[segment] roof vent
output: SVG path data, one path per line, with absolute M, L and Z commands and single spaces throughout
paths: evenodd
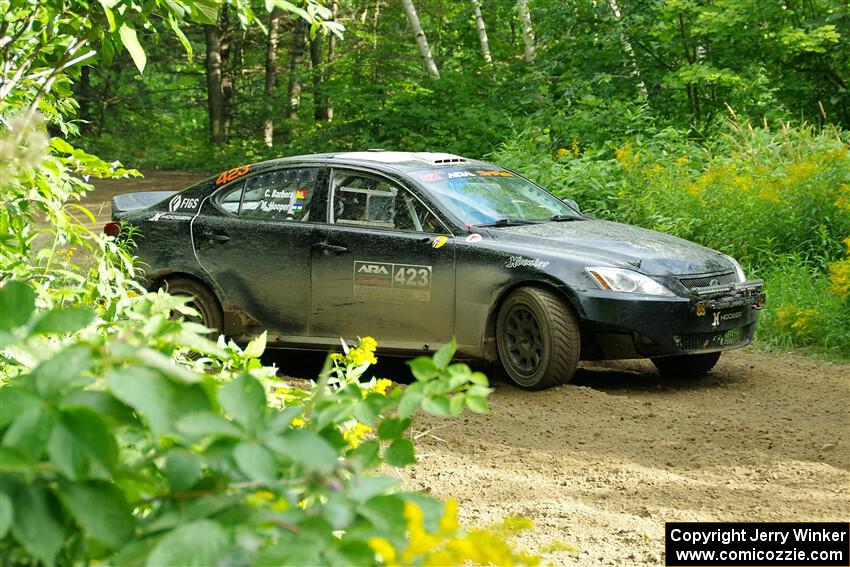
M 426 153 L 420 153 L 414 154 L 415 156 L 423 161 L 436 165 L 455 164 L 467 163 L 469 161 L 465 158 L 457 155 L 445 153 L 434 153 L 428 152 Z

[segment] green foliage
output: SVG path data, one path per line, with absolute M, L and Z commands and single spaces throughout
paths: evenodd
M 108 322 L 81 308 L 66 313 L 59 334 L 39 327 L 44 317 L 35 309 L 33 288 L 19 281 L 0 287 L 0 304 L 19 306 L 0 325 L 4 335 L 2 367 L 10 381 L 0 389 L 3 418 L 0 427 L 0 497 L 3 501 L 1 556 L 7 559 L 29 556 L 47 563 L 107 560 L 122 564 L 206 564 L 226 556 L 251 564 L 283 548 L 299 549 L 289 560 L 297 563 L 326 564 L 373 562 L 374 553 L 368 539 L 379 533 L 400 550 L 408 547 L 403 509 L 413 495 L 395 490 L 397 478 L 375 475 L 384 463 L 400 468 L 415 462 L 413 444 L 407 436 L 411 414 L 419 408 L 439 415 L 456 414 L 465 406 L 486 412 L 487 380 L 462 364 L 451 364 L 455 344 L 446 345 L 432 358 L 422 357 L 411 363 L 418 380 L 409 387 L 389 390 L 383 382 L 359 380 L 371 361 L 355 365 L 358 351 L 374 351 L 374 342 L 364 341 L 345 355 L 309 391 L 300 391 L 276 380 L 250 357 L 262 354 L 265 336 L 258 337 L 242 351 L 232 344 L 212 344 L 198 335 L 191 344 L 207 344 L 206 356 L 198 361 L 182 360 L 194 368 L 175 366 L 171 357 L 182 349 L 173 341 L 195 330 L 170 315 L 187 300 L 158 292 L 133 298 L 121 320 Z M 440 503 L 416 496 L 427 524 L 438 523 L 444 512 Z M 463 537 L 456 526 L 445 535 Z

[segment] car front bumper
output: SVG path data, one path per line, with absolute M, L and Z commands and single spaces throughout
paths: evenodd
M 655 296 L 613 292 L 606 290 L 588 290 L 578 296 L 580 314 L 583 320 L 582 359 L 613 359 L 703 353 L 742 347 L 750 343 L 755 331 L 758 311 L 765 304 L 761 281 L 736 284 L 691 290 L 691 297 L 671 296 Z

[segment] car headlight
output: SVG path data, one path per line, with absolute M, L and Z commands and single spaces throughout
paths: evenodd
M 724 255 L 726 259 L 730 261 L 736 273 L 738 280 L 738 282 L 742 282 L 746 281 L 746 277 L 744 271 L 741 266 L 732 256 Z
M 586 271 L 601 288 L 614 291 L 671 296 L 675 294 L 665 286 L 653 279 L 634 270 L 608 267 L 586 267 Z

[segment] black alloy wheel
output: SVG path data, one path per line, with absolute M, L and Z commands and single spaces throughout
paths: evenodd
M 510 379 L 522 388 L 538 390 L 569 382 L 574 375 L 580 354 L 580 334 L 578 320 L 571 307 L 560 297 L 550 290 L 529 287 L 514 290 L 503 303 L 497 316 L 497 346 L 502 366 Z

